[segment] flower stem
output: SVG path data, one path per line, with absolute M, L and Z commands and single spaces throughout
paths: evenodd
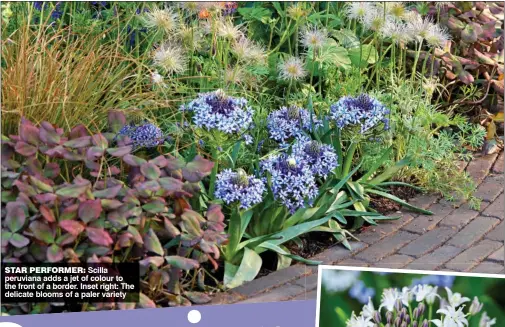
M 349 172 L 353 157 L 355 152 L 357 148 L 358 143 L 356 142 L 352 142 L 346 154 L 344 164 L 342 173 L 343 177 L 347 176 L 347 175 Z

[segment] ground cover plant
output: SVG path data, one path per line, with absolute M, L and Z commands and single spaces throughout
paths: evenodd
M 490 140 L 490 119 L 499 122 L 498 114 L 481 123 L 454 107 L 460 102 L 448 96 L 453 92 L 431 67 L 441 68 L 425 54 L 449 53 L 446 46 L 463 47 L 433 15 L 433 11 L 408 3 L 215 2 L 211 3 L 69 2 L 3 3 L 2 7 L 2 230 L 2 258 L 12 261 L 141 260 L 143 279 L 142 307 L 184 305 L 209 302 L 211 294 L 246 283 L 267 271 L 284 268 L 296 262 L 314 265 L 303 250 L 308 238 L 325 236 L 329 245 L 339 243 L 348 248 L 364 227 L 400 217 L 393 212 L 402 209 L 428 215 L 432 213 L 408 204 L 409 197 L 420 192 L 439 192 L 449 199 L 479 207 L 472 179 L 458 168 L 458 161 L 468 160 Z M 50 305 L 3 307 L 12 314 L 63 310 Z M 111 307 L 98 304 L 71 310 L 93 310 Z M 497 19 L 494 30 L 489 27 L 488 39 L 501 32 Z M 503 59 L 496 58 L 496 70 L 503 69 Z M 484 86 L 473 85 L 474 94 Z
M 367 326 L 438 326 L 454 326 L 485 327 L 498 326 L 505 317 L 505 313 L 503 309 L 504 298 L 497 290 L 505 281 L 500 278 L 494 278 L 440 275 L 420 275 L 411 273 L 362 271 L 323 269 L 321 280 L 321 288 L 319 326 L 334 324 L 350 327 Z

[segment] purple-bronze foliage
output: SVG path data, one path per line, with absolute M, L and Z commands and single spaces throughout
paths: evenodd
M 192 209 L 192 198 L 199 196 L 199 182 L 211 173 L 214 164 L 199 155 L 189 162 L 169 155 L 160 155 L 151 159 L 132 155 L 132 145 L 110 147 L 118 130 L 124 126 L 126 119 L 121 112 L 110 112 L 109 117 L 111 132 L 92 134 L 82 125 L 76 126 L 68 133 L 46 121 L 37 126 L 23 118 L 21 122 L 18 135 L 2 136 L 2 205 L 2 261 L 7 262 L 111 262 L 115 257 L 127 262 L 140 260 L 142 276 L 154 273 L 170 274 L 171 289 L 167 285 L 169 279 L 162 283 L 166 293 L 170 292 L 177 283 L 183 269 L 187 271 L 199 268 L 201 263 L 208 261 L 217 269 L 220 252 L 218 246 L 226 241 L 224 218 L 219 205 L 212 205 L 202 214 Z M 141 293 L 141 300 L 138 305 L 142 307 L 156 307 L 154 300 Z M 174 304 L 186 304 L 190 301 L 177 292 L 174 296 Z M 204 299 L 195 292 L 190 300 L 202 303 Z M 162 245 L 175 242 L 180 245 L 166 248 Z

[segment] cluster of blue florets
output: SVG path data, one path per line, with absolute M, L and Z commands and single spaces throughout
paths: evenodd
M 356 281 L 353 285 L 349 290 L 349 296 L 354 299 L 355 299 L 362 304 L 367 304 L 369 300 L 369 299 L 374 297 L 376 292 L 374 288 L 370 288 L 366 286 L 364 282 L 361 280 Z
M 296 157 L 300 158 L 309 165 L 313 174 L 324 179 L 338 166 L 338 157 L 333 148 L 334 147 L 312 140 L 299 140 L 292 146 L 292 154 Z
M 239 203 L 241 208 L 247 209 L 262 201 L 262 196 L 266 189 L 264 181 L 251 175 L 247 175 L 242 169 L 234 173 L 231 169 L 226 169 L 217 175 L 216 188 L 215 194 L 216 198 L 223 200 L 226 204 L 235 203 Z
M 366 94 L 362 94 L 357 97 L 346 96 L 341 99 L 330 107 L 330 117 L 336 124 L 338 128 L 342 128 L 350 126 L 360 126 L 360 131 L 362 134 L 375 127 L 382 122 L 384 125 L 384 129 L 389 129 L 389 120 L 387 117 L 390 112 L 384 105 L 374 98 Z
M 411 287 L 418 285 L 422 285 L 424 284 L 436 286 L 441 287 L 445 287 L 452 288 L 453 284 L 454 284 L 455 276 L 447 275 L 427 275 L 423 277 L 418 279 L 413 279 Z
M 274 197 L 282 203 L 292 213 L 306 205 L 306 201 L 310 202 L 316 198 L 318 191 L 314 176 L 309 165 L 300 158 L 283 154 L 269 157 L 261 162 L 262 169 L 270 174 L 271 178 L 271 186 Z
M 193 113 L 193 121 L 196 126 L 209 130 L 216 129 L 227 134 L 239 133 L 248 129 L 252 121 L 254 111 L 248 104 L 246 98 L 238 98 L 225 95 L 223 91 L 218 90 L 214 92 L 200 94 L 197 98 L 185 106 L 180 107 L 181 111 L 188 111 Z
M 272 139 L 284 145 L 289 140 L 293 138 L 298 138 L 304 136 L 304 132 L 309 132 L 323 125 L 320 121 L 315 118 L 317 117 L 311 117 L 310 113 L 305 109 L 294 106 L 290 107 L 284 107 L 269 114 L 268 118 L 267 127 L 271 139 Z
M 132 145 L 133 149 L 144 148 L 150 148 L 155 147 L 162 144 L 167 139 L 164 135 L 160 128 L 151 123 L 145 123 L 140 125 L 130 124 L 125 125 L 118 133 L 117 137 L 123 138 L 126 137 L 130 139 L 125 142 L 128 145 Z

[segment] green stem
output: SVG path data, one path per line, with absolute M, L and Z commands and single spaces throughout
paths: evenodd
M 208 195 L 210 199 L 213 199 L 214 197 L 215 182 L 216 182 L 217 175 L 219 163 L 218 156 L 218 151 L 215 147 L 212 151 L 212 158 L 214 161 L 214 166 L 212 170 L 210 182 Z
M 433 308 L 433 305 L 430 305 L 429 308 L 429 312 L 428 327 L 432 326 L 431 325 L 432 315 Z
M 352 163 L 353 157 L 357 148 L 358 144 L 357 142 L 352 142 L 345 156 L 345 160 L 344 162 L 342 174 L 343 176 L 347 176 L 350 170 L 351 165 Z
M 417 64 L 419 59 L 421 48 L 422 50 L 423 41 L 422 39 L 419 43 L 419 47 L 418 47 L 414 61 L 413 68 L 412 66 L 411 80 L 413 83 L 416 74 L 417 68 Z

